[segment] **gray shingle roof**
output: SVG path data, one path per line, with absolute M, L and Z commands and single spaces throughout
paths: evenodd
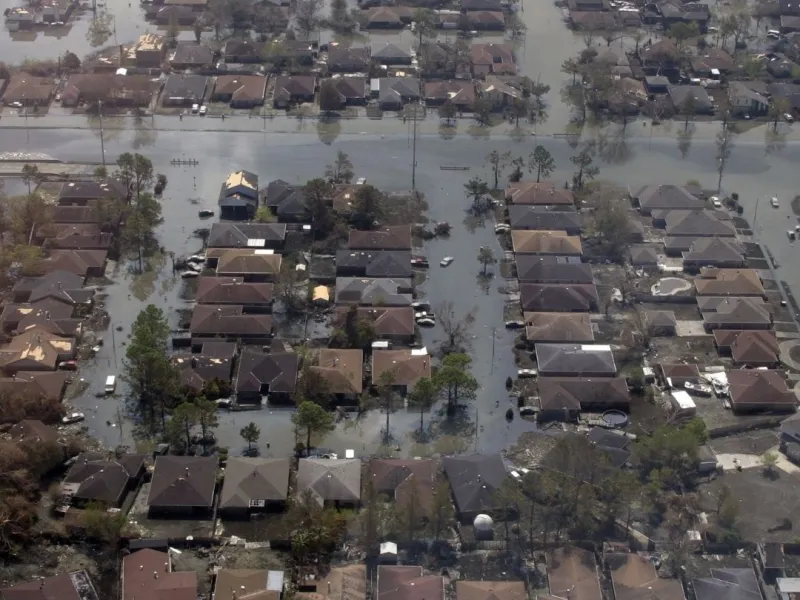
M 228 460 L 225 471 L 225 478 L 220 497 L 220 508 L 249 508 L 251 500 L 282 501 L 287 497 L 289 480 L 290 462 L 289 458 L 273 458 L 235 457 Z
M 500 487 L 507 476 L 506 468 L 500 454 L 475 455 L 446 457 L 443 460 L 444 469 L 451 487 L 457 508 L 460 513 L 482 512 L 498 507 L 494 492 Z
M 326 501 L 356 502 L 360 501 L 361 478 L 361 461 L 357 459 L 332 459 L 304 458 L 299 460 L 297 475 L 297 489 L 300 494 L 309 489 L 321 505 Z
M 617 372 L 613 353 L 610 346 L 591 344 L 553 344 L 543 343 L 536 345 L 536 356 L 540 375 L 566 373 L 571 373 L 578 376 L 601 375 L 613 375 Z

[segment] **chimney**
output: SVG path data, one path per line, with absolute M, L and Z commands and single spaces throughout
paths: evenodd
M 157 579 L 158 579 L 158 575 L 157 571 L 154 571 L 154 578 Z

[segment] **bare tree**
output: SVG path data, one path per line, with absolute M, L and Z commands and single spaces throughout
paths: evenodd
M 322 0 L 297 0 L 295 7 L 295 13 L 294 17 L 300 31 L 307 36 L 312 31 L 314 31 L 319 24 L 319 14 L 322 8 Z
M 449 301 L 441 302 L 436 308 L 436 311 L 439 315 L 439 321 L 441 328 L 445 335 L 445 339 L 442 348 L 445 353 L 457 352 L 465 350 L 469 346 L 472 327 L 475 321 L 476 317 L 477 308 L 475 307 L 463 314 L 456 313 L 453 302 Z
M 730 128 L 723 125 L 723 129 L 719 133 L 716 138 L 716 145 L 717 151 L 716 158 L 718 162 L 717 170 L 718 174 L 718 193 L 721 189 L 721 185 L 725 169 L 734 145 L 734 135 Z

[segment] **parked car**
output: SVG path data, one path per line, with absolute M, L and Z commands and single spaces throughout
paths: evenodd
M 777 197 L 772 197 L 770 202 L 772 207 L 775 208 L 779 208 L 780 205 Z
M 213 210 L 203 209 L 198 212 L 198 216 L 201 218 L 207 218 L 212 217 L 214 216 L 214 212 Z
M 538 373 L 536 369 L 518 369 L 517 374 L 518 378 L 525 378 L 536 377 Z
M 689 382 L 684 383 L 684 387 L 688 392 L 704 396 L 711 396 L 713 391 L 711 386 L 701 383 Z
M 76 371 L 78 367 L 77 361 L 73 360 L 69 360 L 67 361 L 62 361 L 58 363 L 57 368 L 60 370 Z
M 441 267 L 446 267 L 448 266 L 454 261 L 454 257 L 449 256 L 445 256 L 440 262 Z
M 368 180 L 364 177 L 361 177 L 356 180 L 356 185 L 365 185 L 367 181 Z
M 785 113 L 784 112 L 783 117 L 788 123 L 793 123 L 794 121 L 794 117 L 789 113 Z
M 495 227 L 495 233 L 505 233 L 510 232 L 511 228 L 508 224 L 502 223 L 501 224 L 497 224 Z
M 429 319 L 435 321 L 435 315 L 433 312 L 427 311 L 418 311 L 420 312 L 415 312 L 415 318 L 416 320 L 425 319 Z
M 196 114 L 199 112 L 200 106 L 200 105 L 195 103 L 195 104 L 192 105 L 191 110 L 192 114 Z
M 197 271 L 192 270 L 188 270 L 181 273 L 181 277 L 184 278 L 192 278 L 199 277 L 200 273 Z
M 411 307 L 416 311 L 426 311 L 431 309 L 430 303 L 425 301 L 416 301 L 411 303 Z
M 62 423 L 66 424 L 70 424 L 80 422 L 85 419 L 85 415 L 80 412 L 74 412 L 68 414 L 62 418 Z
M 201 116 L 205 116 L 207 113 L 207 107 L 204 105 L 200 107 L 199 111 L 199 115 Z
M 423 257 L 412 257 L 411 262 L 412 267 L 425 268 L 429 268 L 429 262 L 427 258 Z
M 718 196 L 711 196 L 710 200 L 714 208 L 718 209 L 722 209 L 723 205 Z
M 524 321 L 516 320 L 510 320 L 505 322 L 505 328 L 508 329 L 519 329 L 525 327 Z

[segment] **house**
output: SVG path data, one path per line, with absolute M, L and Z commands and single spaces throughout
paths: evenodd
M 508 206 L 509 223 L 512 230 L 548 230 L 552 231 L 559 230 L 564 231 L 571 236 L 579 236 L 582 229 L 582 219 L 579 213 L 573 210 L 563 210 L 559 207 L 536 205 L 526 205 L 512 204 Z
M 628 57 L 623 51 L 608 48 L 599 50 L 597 56 L 595 56 L 594 62 L 606 65 L 610 68 L 612 74 L 624 78 L 631 78 L 633 74 Z
M 763 370 L 735 369 L 726 371 L 729 385 L 730 402 L 732 409 L 736 412 L 795 412 L 798 402 L 795 393 L 787 387 L 785 375 L 782 371 L 774 370 Z
M 705 330 L 710 332 L 716 329 L 735 329 L 739 330 L 762 329 L 772 329 L 772 317 L 760 298 L 756 299 L 744 297 L 704 297 L 697 300 L 703 317 Z
M 282 352 L 264 353 L 246 349 L 241 352 L 238 362 L 235 388 L 237 399 L 240 403 L 249 403 L 262 404 L 262 398 L 267 397 L 270 403 L 286 403 L 290 402 L 296 386 L 299 367 L 299 356 L 292 352 Z
M 241 170 L 230 174 L 221 186 L 218 203 L 220 208 L 222 219 L 251 219 L 256 211 L 259 203 L 258 176 L 252 172 Z
M 61 92 L 61 104 L 66 107 L 74 107 L 84 104 L 90 104 L 102 101 L 104 106 L 121 107 L 148 107 L 151 101 L 154 89 L 149 77 L 145 75 L 120 75 L 105 73 L 87 73 L 71 75 Z
M 33 322 L 42 322 L 49 321 L 66 330 L 71 327 L 77 337 L 80 330 L 81 319 L 72 319 L 73 309 L 72 305 L 52 300 L 42 300 L 32 304 L 6 304 L 0 315 L 0 325 L 4 333 L 11 335 L 28 327 L 19 327 L 24 323 L 31 322 L 30 316 Z M 77 323 L 73 327 L 72 323 Z
M 370 94 L 367 79 L 358 77 L 335 77 L 324 80 L 322 85 L 331 85 L 339 93 L 339 108 L 346 106 L 365 105 Z
M 332 44 L 329 45 L 327 66 L 330 73 L 368 73 L 370 61 L 369 48 L 364 47 L 360 48 L 345 47 L 340 44 Z
M 363 390 L 363 351 L 359 349 L 323 349 L 319 351 L 318 365 L 310 367 L 312 371 L 326 380 L 329 392 L 341 400 L 346 401 L 355 399 Z
M 684 186 L 670 185 L 656 185 L 652 186 L 645 186 L 631 195 L 633 201 L 643 215 L 649 215 L 655 210 L 701 210 L 705 208 L 705 203 Z
M 295 186 L 283 180 L 275 180 L 270 182 L 267 188 L 264 203 L 278 218 L 281 223 L 296 222 L 309 222 L 311 218 L 303 186 Z
M 5 394 L 10 397 L 31 398 L 39 398 L 47 400 L 59 401 L 63 399 L 64 394 L 70 374 L 63 371 L 48 372 L 24 371 L 18 371 L 11 377 L 0 377 L 0 394 Z
M 766 55 L 765 60 L 766 71 L 775 78 L 788 78 L 800 68 L 797 64 L 788 58 L 783 54 L 778 53 L 776 54 L 770 54 Z
M 175 5 L 169 6 L 159 6 L 155 4 L 145 6 L 145 16 L 153 21 L 160 26 L 168 26 L 172 23 L 177 23 L 180 27 L 192 26 L 198 17 L 197 12 L 188 6 L 179 6 Z
M 456 600 L 526 600 L 527 597 L 523 581 L 480 581 L 460 580 L 456 582 Z
M 103 219 L 103 215 L 97 209 L 97 205 L 87 206 L 81 206 L 57 205 L 52 208 L 52 218 L 54 223 L 91 223 L 100 224 Z
M 199 277 L 196 295 L 196 303 L 202 304 L 241 305 L 244 313 L 266 313 L 271 312 L 273 297 L 273 283 L 249 283 L 238 277 Z
M 552 206 L 558 205 L 572 207 L 574 206 L 574 198 L 572 192 L 559 186 L 552 182 L 542 182 L 523 181 L 509 184 L 505 192 L 505 198 L 509 205 L 514 204 Z
M 26 277 L 18 280 L 12 289 L 12 303 L 27 303 L 34 304 L 41 300 L 47 299 L 69 305 L 78 310 L 92 306 L 94 292 L 83 288 L 84 279 L 74 274 L 63 271 L 53 271 L 39 277 Z
M 179 514 L 206 515 L 213 510 L 218 462 L 216 456 L 201 457 L 197 456 L 182 456 L 165 455 L 156 457 L 147 503 L 151 514 Z
M 579 284 L 536 284 L 522 283 L 520 287 L 521 304 L 523 311 L 538 312 L 591 312 L 597 309 L 599 298 L 595 285 Z
M 413 18 L 414 8 L 406 6 L 377 6 L 366 9 L 364 17 L 364 21 L 367 29 L 401 29 L 410 24 Z
M 263 569 L 229 569 L 223 568 L 216 571 L 212 600 L 280 600 L 284 587 L 284 571 L 270 571 Z
M 570 12 L 597 12 L 608 11 L 610 10 L 610 6 L 607 0 L 567 0 L 567 6 Z
M 134 489 L 145 472 L 145 454 L 124 454 L 117 456 L 100 453 L 84 453 L 77 457 L 67 473 L 61 485 L 62 494 L 69 496 L 73 505 L 80 506 L 95 502 L 109 508 L 122 506 L 126 494 Z
M 656 5 L 662 16 L 662 23 L 665 31 L 677 23 L 691 25 L 692 23 L 696 24 L 698 32 L 702 34 L 706 33 L 711 16 L 708 5 L 698 2 L 691 2 L 683 3 L 678 0 L 666 0 Z
M 502 10 L 493 11 L 487 10 L 476 10 L 474 11 L 468 11 L 461 16 L 459 22 L 471 30 L 482 31 L 505 31 L 505 17 Z
M 736 230 L 730 220 L 721 220 L 715 211 L 705 210 L 672 210 L 663 215 L 663 220 L 666 225 L 666 237 L 686 236 L 699 237 L 727 237 L 731 238 L 736 236 Z M 654 222 L 661 221 L 655 217 L 660 216 L 653 212 Z
M 176 48 L 168 55 L 167 60 L 173 69 L 178 70 L 194 69 L 213 65 L 214 61 L 214 56 L 209 47 L 197 43 L 187 42 L 179 42 Z
M 377 589 L 376 600 L 444 600 L 445 596 L 444 587 L 444 580 L 443 576 L 423 575 L 422 567 L 414 566 L 379 565 L 377 571 Z
M 732 356 L 734 363 L 755 366 L 777 366 L 779 362 L 778 356 L 779 352 L 777 338 L 774 331 L 756 330 L 742 330 L 716 329 L 713 333 L 718 350 L 720 354 Z
M 733 239 L 727 238 L 697 238 L 691 244 L 687 252 L 682 252 L 684 268 L 689 269 L 698 269 L 704 267 L 733 268 L 741 268 L 747 266 L 743 248 Z
M 25 106 L 48 106 L 56 88 L 52 78 L 45 78 L 35 77 L 24 73 L 12 75 L 2 96 L 2 100 L 5 105 L 9 105 L 18 103 Z
M 539 374 L 540 376 L 583 377 L 612 377 L 616 375 L 617 369 L 611 347 L 607 345 L 589 344 L 541 343 L 536 345 L 535 351 Z
M 399 509 L 414 511 L 416 518 L 420 519 L 429 517 L 433 504 L 435 481 L 437 470 L 436 463 L 430 459 L 391 459 L 372 458 L 370 462 L 367 476 L 376 493 L 387 495 Z
M 333 567 L 326 573 L 303 581 L 300 589 L 296 594 L 297 600 L 366 600 L 367 595 L 366 588 L 366 566 L 362 564 L 350 564 L 345 566 Z
M 486 75 L 484 80 L 476 82 L 479 97 L 489 102 L 494 110 L 499 111 L 512 106 L 523 98 L 523 92 L 516 80 L 516 76 Z
M 75 340 L 51 333 L 41 326 L 37 325 L 29 328 L 15 337 L 7 344 L 0 347 L 0 369 L 10 376 L 19 371 L 54 371 L 60 362 L 71 360 L 75 357 L 76 347 Z
M 431 360 L 425 349 L 415 349 L 405 348 L 403 349 L 375 349 L 372 353 L 372 386 L 379 386 L 383 384 L 384 378 L 391 383 L 391 387 L 399 391 L 403 395 L 407 395 L 421 378 L 431 379 Z
M 390 226 L 377 230 L 368 231 L 350 230 L 349 234 L 348 247 L 351 250 L 411 250 L 411 225 L 400 225 L 398 226 Z
M 407 278 L 387 279 L 338 277 L 336 281 L 336 304 L 353 304 L 365 306 L 410 306 L 413 299 L 413 287 L 412 280 Z
M 383 250 L 375 251 L 353 250 L 338 250 L 336 256 L 336 276 L 380 278 L 409 278 L 413 276 L 411 264 L 411 252 L 406 250 Z
M 295 104 L 314 103 L 317 86 L 317 79 L 316 75 L 282 75 L 277 77 L 274 90 L 274 98 L 273 103 L 275 108 L 286 109 Z
M 630 77 L 621 77 L 615 84 L 613 89 L 608 98 L 608 103 L 610 108 L 620 114 L 633 115 L 637 114 L 648 98 L 648 93 L 643 83 Z
M 220 494 L 219 511 L 224 518 L 247 517 L 254 512 L 262 512 L 266 510 L 282 510 L 286 502 L 289 484 L 290 458 L 232 457 L 226 462 L 225 477 Z
M 488 43 L 486 44 L 473 44 L 471 48 L 471 59 L 473 76 L 479 78 L 489 74 L 504 75 L 516 75 L 516 66 L 512 44 L 504 44 Z
M 320 505 L 349 506 L 356 506 L 360 503 L 361 485 L 361 474 L 362 464 L 360 459 L 301 458 L 298 462 L 297 475 L 297 492 L 299 496 L 309 491 Z
M 631 265 L 639 267 L 657 267 L 659 263 L 659 250 L 656 246 L 644 244 L 633 244 L 629 247 L 630 261 Z
M 273 319 L 271 315 L 263 314 L 244 314 L 241 305 L 195 305 L 189 327 L 191 334 L 193 338 L 222 338 L 232 340 L 246 340 L 250 342 L 270 343 L 273 334 Z
M 732 269 L 702 268 L 701 277 L 695 280 L 696 296 L 744 296 L 765 297 L 765 291 L 758 273 L 755 269 Z
M 207 248 L 251 248 L 279 250 L 284 246 L 287 228 L 286 224 L 270 223 L 249 223 L 245 224 L 223 223 L 213 223 L 206 244 Z
M 282 259 L 280 254 L 275 254 L 272 250 L 236 248 L 237 249 L 214 249 L 207 254 L 211 256 L 216 256 L 217 260 L 216 272 L 218 276 L 235 277 L 240 277 L 246 282 L 269 282 L 274 280 L 280 272 Z
M 682 388 L 688 382 L 700 382 L 700 375 L 698 367 L 694 364 L 672 363 L 660 363 L 658 366 L 662 382 L 669 388 Z
M 539 401 L 539 420 L 574 420 L 582 410 L 590 410 L 594 412 L 601 412 L 611 409 L 627 410 L 630 405 L 630 397 L 625 377 L 594 378 L 582 377 L 539 377 L 538 381 Z
M 107 249 L 111 246 L 112 234 L 102 232 L 97 224 L 84 223 L 82 224 L 53 224 L 37 231 L 35 238 L 40 239 L 45 238 L 43 245 L 48 248 L 59 249 L 73 249 L 77 250 L 88 249 Z
M 401 47 L 395 44 L 386 42 L 376 42 L 371 45 L 371 62 L 383 65 L 411 65 L 413 56 L 410 47 Z
M 792 33 L 800 31 L 800 16 L 781 15 L 780 20 L 780 25 L 779 29 L 782 34 Z
M 201 75 L 187 74 L 173 74 L 168 77 L 161 93 L 161 102 L 164 107 L 190 107 L 194 104 L 202 104 L 204 100 L 208 86 L 209 78 Z
M 719 74 L 726 74 L 735 69 L 736 65 L 735 61 L 729 53 L 723 49 L 711 47 L 702 51 L 702 54 L 694 57 L 690 60 L 694 74 L 699 77 L 706 78 L 711 78 L 715 70 Z
M 677 321 L 673 311 L 663 310 L 650 310 L 644 312 L 643 318 L 648 334 L 655 336 L 673 336 L 677 335 Z
M 141 35 L 135 43 L 128 49 L 126 55 L 122 57 L 125 65 L 141 68 L 160 68 L 164 60 L 167 47 L 165 38 L 159 35 L 152 33 L 146 33 Z
M 120 200 L 127 200 L 129 192 L 121 182 L 113 177 L 102 180 L 85 180 L 65 182 L 60 188 L 57 201 L 59 206 L 86 206 L 97 201 Z
M 85 570 L 63 573 L 50 577 L 37 577 L 31 581 L 0 589 L 0 599 L 5 600 L 98 600 L 99 597 L 88 574 Z
M 590 342 L 594 340 L 594 333 L 589 314 L 585 313 L 532 312 L 525 312 L 524 316 L 525 330 L 525 339 L 530 343 L 553 342 Z
M 580 237 L 567 235 L 565 231 L 512 230 L 511 234 L 513 251 L 517 254 L 551 255 L 579 257 L 583 254 Z
M 274 38 L 273 40 L 264 44 L 264 53 L 266 57 L 266 62 L 270 62 L 275 66 L 289 66 L 312 67 L 316 56 L 314 45 L 309 40 L 292 40 L 284 38 L 280 39 Z
M 172 553 L 145 548 L 123 557 L 122 562 L 121 591 L 121 600 L 135 600 L 145 598 L 164 598 L 168 597 L 174 600 L 193 600 L 197 598 L 198 590 L 197 573 L 193 571 L 184 571 L 176 572 L 172 570 Z M 157 462 L 161 460 L 166 457 L 158 457 Z
M 520 282 L 541 283 L 567 283 L 590 284 L 594 281 L 590 264 L 573 261 L 568 257 L 562 257 L 550 255 L 541 256 L 526 254 L 517 254 L 515 258 L 517 277 Z
M 647 93 L 655 95 L 656 94 L 667 94 L 670 86 L 670 81 L 668 77 L 660 75 L 653 75 L 644 77 L 645 88 Z
M 763 600 L 762 592 L 756 575 L 752 567 L 734 568 L 710 569 L 710 577 L 692 579 L 691 582 L 696 600 L 716 600 L 722 598 L 734 600 Z
M 573 600 L 603 600 L 595 558 L 592 552 L 575 547 L 564 547 L 546 552 L 546 559 L 547 573 L 550 595 L 557 598 L 569 598 Z
M 405 104 L 419 102 L 421 98 L 420 87 L 420 80 L 414 77 L 383 77 L 379 79 L 378 103 L 381 110 L 401 110 Z
M 459 5 L 462 12 L 477 11 L 498 11 L 502 10 L 502 5 L 500 0 L 461 0 Z
M 614 595 L 617 600 L 640 600 L 643 596 L 657 598 L 661 600 L 686 600 L 680 580 L 659 577 L 657 569 L 648 556 L 635 553 L 606 553 L 605 561 L 609 568 Z
M 640 46 L 639 51 L 639 58 L 646 75 L 663 75 L 669 77 L 676 69 L 676 65 L 679 59 L 680 54 L 676 45 L 671 39 L 664 38 L 656 42 Z
M 263 106 L 267 83 L 267 78 L 257 75 L 222 75 L 217 77 L 212 94 L 212 101 L 229 103 L 232 108 L 240 108 L 244 109 Z
M 225 44 L 224 59 L 226 63 L 260 63 L 264 62 L 264 43 L 259 42 L 249 39 L 231 39 Z
M 472 111 L 476 98 L 475 86 L 472 81 L 454 80 L 447 81 L 429 81 L 424 84 L 424 97 L 426 105 L 435 106 L 449 102 L 461 111 Z
M 769 107 L 769 99 L 761 92 L 756 89 L 760 86 L 751 85 L 754 83 L 763 84 L 763 82 L 739 81 L 733 81 L 729 83 L 728 92 L 728 98 L 729 104 L 734 113 L 755 116 L 767 114 Z
M 9 436 L 12 441 L 21 442 L 35 442 L 45 444 L 54 444 L 60 442 L 60 434 L 55 428 L 45 425 L 42 421 L 36 420 L 25 419 L 13 425 L 9 431 Z
M 443 468 L 452 490 L 458 514 L 463 521 L 471 521 L 478 514 L 489 512 L 499 508 L 497 497 L 495 492 L 501 487 L 507 476 L 506 467 L 501 454 L 474 454 L 470 455 L 448 456 L 443 458 Z
M 91 277 L 100 277 L 104 276 L 108 254 L 108 250 L 98 249 L 96 250 L 57 250 L 51 251 L 48 257 L 39 262 L 38 267 L 39 271 L 46 274 L 56 271 L 61 271 L 71 273 L 85 279 Z
M 412 343 L 415 338 L 415 328 L 414 309 L 410 307 L 360 307 L 356 308 L 358 319 L 366 319 L 371 325 L 375 338 L 379 340 L 386 340 L 403 345 Z M 346 320 L 348 312 L 352 307 L 336 307 L 335 312 L 336 326 L 342 326 Z
M 766 86 L 767 90 L 768 96 L 772 102 L 778 99 L 785 99 L 791 108 L 791 113 L 797 116 L 800 111 L 800 85 L 784 83 L 771 83 Z
M 675 85 L 669 87 L 667 92 L 669 96 L 675 111 L 679 114 L 684 114 L 688 112 L 689 115 L 698 114 L 713 114 L 714 110 L 713 104 L 704 87 L 697 85 Z
M 189 353 L 175 354 L 171 356 L 173 363 L 179 371 L 181 385 L 197 393 L 205 393 L 213 382 L 229 384 L 232 377 L 232 371 L 236 350 L 236 342 L 203 341 L 202 339 L 194 342 L 202 342 L 202 351 L 198 353 Z
M 580 11 L 571 11 L 569 14 L 569 23 L 573 29 L 580 31 L 614 30 L 621 27 L 622 16 L 626 13 L 620 12 Z
M 34 11 L 26 9 L 22 7 L 12 7 L 5 16 L 5 24 L 9 32 L 26 31 L 33 29 L 36 17 Z M 0 92 L 1 94 L 5 85 L 0 85 Z M 6 84 L 5 79 L 2 84 Z

